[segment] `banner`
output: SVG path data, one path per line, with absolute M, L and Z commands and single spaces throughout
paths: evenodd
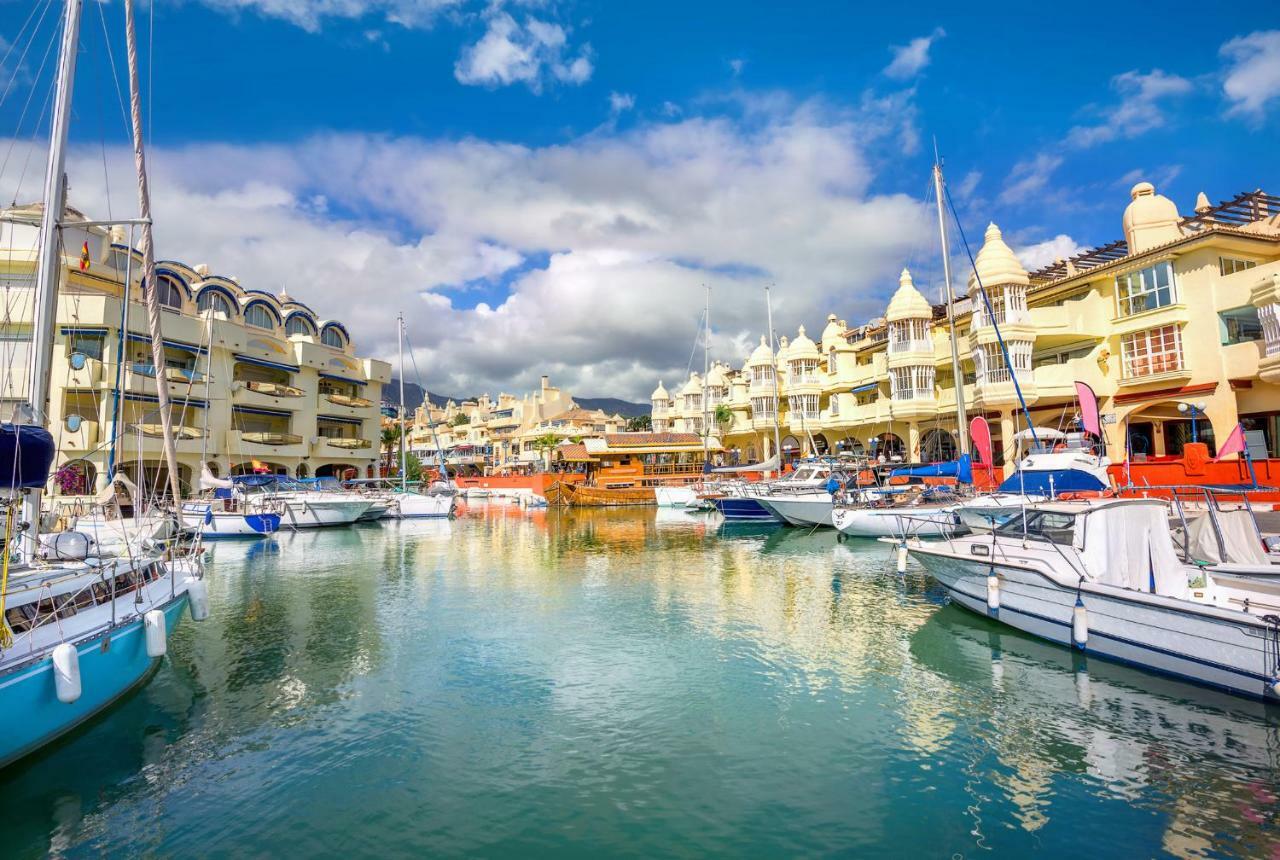
M 990 427 L 986 419 L 982 415 L 971 420 L 969 430 L 976 458 L 981 465 L 989 467 L 993 466 L 992 455 L 992 443 Z
M 1075 385 L 1077 397 L 1079 402 L 1082 428 L 1085 432 L 1092 434 L 1098 437 L 1102 436 L 1097 399 L 1092 389 L 1088 384 L 1076 381 Z
M 1218 454 L 1214 459 L 1214 463 L 1232 454 L 1245 454 L 1247 449 L 1243 425 L 1238 423 L 1219 449 Z

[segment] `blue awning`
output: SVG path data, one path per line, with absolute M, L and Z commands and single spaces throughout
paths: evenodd
M 107 334 L 108 328 L 104 326 L 63 326 L 59 329 L 61 334 L 65 335 L 88 334 Z
M 292 413 L 288 411 L 251 407 L 238 406 L 233 406 L 233 412 L 248 414 L 278 417 L 291 417 Z
M 239 354 L 235 354 L 235 360 L 239 362 L 280 370 L 291 372 L 298 372 L 301 366 L 275 362 L 250 356 Z
M 870 383 L 851 389 L 850 392 L 855 394 L 877 389 L 878 387 L 878 383 Z
M 350 383 L 362 386 L 368 384 L 367 381 L 352 378 L 325 372 L 319 373 L 320 378 Z
M 360 426 L 363 426 L 363 420 L 359 419 L 341 416 L 318 415 L 316 420 L 323 421 Z
M 163 347 L 198 354 L 203 354 L 207 352 L 207 348 L 196 345 L 165 339 L 162 341 Z M 148 336 L 131 332 L 127 336 L 128 340 L 150 344 L 153 340 Z
M 183 398 L 178 398 L 170 397 L 170 403 L 172 408 L 177 408 L 187 406 L 197 408 L 207 408 L 207 404 L 204 400 Z M 154 395 L 150 395 L 126 392 L 124 398 L 130 401 L 150 403 L 159 403 L 158 397 Z

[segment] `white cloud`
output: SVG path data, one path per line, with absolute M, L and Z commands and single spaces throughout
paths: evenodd
M 1223 85 L 1223 92 L 1231 104 L 1229 113 L 1260 117 L 1268 106 L 1280 96 L 1280 30 L 1254 32 L 1231 40 L 1223 45 L 1220 52 L 1228 64 Z
M 730 68 L 734 77 L 740 76 L 746 64 L 746 60 L 741 58 L 734 58 L 729 61 Z
M 1045 190 L 1052 175 L 1063 162 L 1063 157 L 1048 153 L 1040 153 L 1032 158 L 1016 163 L 1012 169 L 998 198 L 998 202 L 1005 204 L 1016 204 L 1025 202 Z
M 642 123 L 624 133 L 597 131 L 564 144 L 536 147 L 499 143 L 331 134 L 288 145 L 197 144 L 151 151 L 159 255 L 209 265 L 251 287 L 288 291 L 323 315 L 348 322 L 362 354 L 394 356 L 394 313 L 406 311 L 419 363 L 432 390 L 455 394 L 533 386 L 543 371 L 582 396 L 609 394 L 644 399 L 660 376 L 670 383 L 683 374 L 701 306 L 703 282 L 713 287 L 716 356 L 740 363 L 764 327 L 762 286 L 774 281 L 776 326 L 785 332 L 804 322 L 816 336 L 828 311 L 855 321 L 879 315 L 912 248 L 931 228 L 931 213 L 921 200 L 869 191 L 874 176 L 862 149 L 873 142 L 859 116 L 803 104 L 768 117 L 740 121 L 694 117 L 673 122 Z M 91 213 L 105 213 L 99 149 L 86 146 L 72 158 L 72 204 Z M 129 152 L 111 150 L 112 189 L 128 188 Z
M 1133 70 L 1118 75 L 1112 79 L 1112 86 L 1121 96 L 1121 102 L 1102 111 L 1103 122 L 1095 125 L 1073 127 L 1065 138 L 1068 145 L 1083 148 L 1118 139 L 1133 138 L 1166 124 L 1164 103 L 1172 99 L 1189 94 L 1193 89 L 1192 83 L 1185 78 L 1156 69 L 1146 75 Z
M 610 110 L 612 114 L 616 115 L 634 108 L 635 102 L 635 98 L 633 94 L 620 93 L 615 91 L 610 93 L 609 100 Z
M 1015 253 L 1022 264 L 1028 271 L 1033 271 L 1060 260 L 1066 259 L 1085 250 L 1077 241 L 1065 234 L 1059 234 L 1050 239 L 1029 245 L 1015 248 Z
M 894 46 L 890 48 L 893 58 L 889 65 L 883 70 L 883 74 L 892 79 L 905 80 L 913 77 L 920 73 L 930 62 L 930 49 L 937 40 L 945 36 L 945 31 L 939 26 L 928 35 L 915 38 L 903 46 Z
M 505 11 L 492 11 L 488 14 L 485 34 L 474 44 L 465 47 L 455 66 L 455 78 L 462 84 L 492 87 L 523 83 L 538 93 L 546 81 L 551 80 L 572 85 L 579 85 L 590 79 L 593 69 L 590 59 L 590 45 L 585 45 L 572 56 L 567 51 L 567 34 L 560 25 L 528 16 L 522 25 Z
M 430 27 L 442 12 L 462 7 L 468 0 L 201 0 L 204 4 L 221 11 L 234 12 L 251 11 L 267 17 L 282 19 L 310 32 L 318 32 L 327 19 L 359 20 L 368 17 L 379 17 L 391 23 L 413 28 Z

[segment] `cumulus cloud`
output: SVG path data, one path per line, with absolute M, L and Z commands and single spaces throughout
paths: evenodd
M 1052 238 L 1028 245 L 1015 247 L 1015 253 L 1022 264 L 1028 271 L 1033 271 L 1062 259 L 1066 259 L 1084 251 L 1085 247 L 1066 234 L 1058 234 Z
M 1280 30 L 1258 31 L 1230 40 L 1222 46 L 1220 52 L 1227 62 L 1222 92 L 1231 104 L 1228 112 L 1258 118 L 1280 95 Z
M 414 28 L 431 26 L 442 12 L 462 7 L 468 0 L 201 0 L 206 5 L 225 12 L 254 12 L 263 16 L 284 20 L 310 32 L 318 32 L 327 19 L 356 20 L 371 17 L 382 18 L 388 22 Z
M 889 65 L 883 70 L 883 75 L 896 80 L 907 80 L 919 74 L 930 62 L 930 50 L 935 42 L 945 36 L 945 31 L 938 26 L 930 34 L 913 39 L 905 45 L 891 47 L 893 58 Z
M 635 98 L 633 94 L 620 93 L 615 91 L 610 93 L 609 98 L 610 113 L 617 115 L 634 108 L 635 102 Z
M 998 201 L 1003 204 L 1016 204 L 1025 202 L 1046 189 L 1053 174 L 1063 162 L 1063 157 L 1048 153 L 1040 153 L 1033 157 L 1016 163 L 1010 172 L 998 197 Z
M 151 152 L 158 253 L 236 275 L 248 287 L 288 291 L 323 315 L 348 322 L 362 354 L 391 358 L 395 351 L 394 314 L 404 309 L 424 381 L 431 389 L 455 395 L 532 386 L 544 371 L 583 396 L 609 394 L 644 399 L 657 379 L 682 377 L 702 306 L 701 284 L 713 287 L 714 355 L 740 363 L 764 329 L 762 286 L 775 282 L 775 324 L 783 332 L 803 323 L 817 333 L 829 311 L 855 321 L 880 314 L 902 265 L 932 223 L 929 209 L 918 199 L 870 191 L 874 175 L 864 148 L 872 142 L 860 116 L 802 104 L 767 118 L 698 117 L 640 124 L 624 133 L 596 131 L 567 143 L 537 147 L 473 140 L 433 140 L 352 134 L 319 136 L 294 144 L 195 144 Z M 73 155 L 71 204 L 93 214 L 106 212 L 100 151 L 89 146 Z M 112 189 L 128 188 L 129 153 L 111 150 Z
M 1073 127 L 1065 138 L 1068 145 L 1083 148 L 1118 139 L 1133 138 L 1166 124 L 1165 106 L 1169 100 L 1189 94 L 1193 89 L 1191 80 L 1156 69 L 1146 75 L 1133 70 L 1118 75 L 1112 79 L 1112 86 L 1121 97 L 1119 103 L 1102 110 L 1102 122 L 1092 125 Z
M 560 25 L 528 16 L 521 24 L 506 11 L 493 11 L 487 15 L 486 32 L 477 42 L 464 48 L 455 66 L 455 78 L 462 84 L 495 87 L 524 82 L 533 92 L 539 92 L 548 80 L 577 86 L 586 82 L 593 72 L 589 45 L 582 46 L 576 53 L 568 50 L 566 31 Z

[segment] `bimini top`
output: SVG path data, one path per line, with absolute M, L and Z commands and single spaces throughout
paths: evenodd
M 2 423 L 0 427 L 0 489 L 42 489 L 48 480 L 56 451 L 56 447 L 52 434 L 46 429 L 37 425 Z

